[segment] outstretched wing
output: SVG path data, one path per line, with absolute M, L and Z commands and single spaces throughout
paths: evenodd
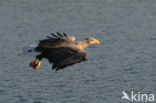
M 46 51 L 48 52 L 44 53 L 41 53 L 50 61 L 48 62 L 53 63 L 53 65 L 52 69 L 55 69 L 56 71 L 60 69 L 64 69 L 66 67 L 74 64 L 77 63 L 87 60 L 87 55 L 85 51 L 77 48 L 71 47 L 61 47 L 60 48 L 50 49 Z

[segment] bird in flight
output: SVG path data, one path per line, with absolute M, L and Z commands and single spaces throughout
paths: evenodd
M 30 67 L 33 67 L 31 68 L 36 69 L 40 67 L 41 61 L 44 58 L 48 59 L 50 63 L 53 63 L 52 69 L 57 70 L 55 71 L 63 69 L 68 66 L 70 66 L 76 63 L 77 63 L 88 60 L 87 59 L 87 54 L 85 50 L 83 49 L 90 45 L 95 44 L 99 45 L 100 42 L 97 40 L 93 38 L 87 38 L 83 40 L 76 42 L 74 36 L 67 36 L 67 34 L 65 33 L 60 34 L 62 33 L 57 32 L 57 34 L 53 34 L 52 32 L 51 36 L 47 36 L 47 38 L 43 40 L 39 41 L 39 42 L 38 46 L 33 49 L 36 51 L 41 53 L 38 55 L 36 55 L 36 59 L 35 60 L 30 62 Z M 28 51 L 31 52 L 31 51 L 32 50 Z

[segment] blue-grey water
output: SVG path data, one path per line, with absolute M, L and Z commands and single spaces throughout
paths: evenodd
M 145 93 L 152 93 L 156 95 L 156 0 L 0 0 L 0 103 L 121 103 L 122 92 L 123 90 L 130 94 L 131 91 Z M 85 49 L 88 54 L 88 61 L 78 64 L 72 66 L 60 71 L 51 71 L 51 65 L 45 58 L 42 62 L 41 66 L 37 71 L 29 67 L 29 62 L 35 59 L 33 56 L 20 56 L 19 54 L 23 52 L 23 48 L 31 44 L 37 44 L 39 40 L 44 39 L 48 34 L 57 32 L 65 32 L 76 37 L 76 40 L 81 40 L 87 37 L 94 37 L 100 41 L 100 46 L 91 46 Z

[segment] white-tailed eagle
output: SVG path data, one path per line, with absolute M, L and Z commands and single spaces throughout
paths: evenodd
M 67 36 L 65 33 L 61 34 L 57 32 L 57 35 L 52 33 L 51 35 L 53 36 L 49 37 L 51 36 L 47 36 L 47 39 L 41 40 L 38 45 L 38 46 L 34 48 L 36 52 L 37 51 L 41 53 L 40 54 L 36 56 L 36 60 L 35 60 L 30 63 L 30 67 L 34 68 L 35 69 L 39 68 L 39 67 L 41 63 L 42 58 L 44 58 L 48 59 L 50 63 L 53 63 L 52 69 L 58 70 L 63 69 L 68 66 L 70 66 L 76 63 L 78 63 L 87 60 L 87 55 L 84 49 L 85 48 L 89 45 L 95 44 L 99 45 L 99 41 L 93 38 L 87 38 L 83 40 L 76 42 L 75 41 L 75 37 L 73 36 Z

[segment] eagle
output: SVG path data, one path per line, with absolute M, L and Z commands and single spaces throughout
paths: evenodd
M 56 70 L 57 71 L 63 69 L 76 63 L 79 63 L 87 60 L 87 54 L 85 50 L 83 49 L 90 45 L 95 44 L 99 45 L 100 42 L 94 38 L 87 38 L 83 40 L 76 42 L 74 36 L 69 36 L 65 33 L 60 33 L 58 32 L 55 34 L 52 33 L 51 36 L 47 36 L 47 38 L 43 40 L 40 40 L 38 46 L 33 49 L 41 54 L 37 55 L 35 60 L 30 62 L 29 66 L 33 68 L 33 69 L 37 69 L 39 68 L 41 64 L 41 60 L 44 58 L 49 59 L 47 60 L 51 63 L 53 63 L 52 68 L 52 70 Z

